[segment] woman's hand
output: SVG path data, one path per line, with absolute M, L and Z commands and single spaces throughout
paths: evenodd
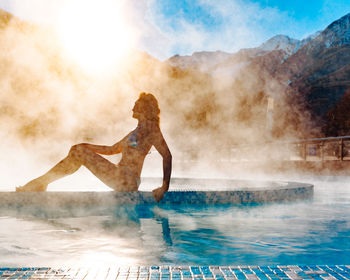
M 168 189 L 167 187 L 163 185 L 163 186 L 153 190 L 152 192 L 153 192 L 154 197 L 156 201 L 157 202 L 158 202 L 163 199 L 163 197 L 165 193 Z

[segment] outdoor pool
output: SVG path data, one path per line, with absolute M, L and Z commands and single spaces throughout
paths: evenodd
M 62 267 L 66 266 L 157 265 L 253 265 L 294 264 L 350 264 L 350 177 L 318 177 L 303 179 L 315 185 L 313 198 L 284 202 L 276 202 L 240 204 L 183 204 L 171 205 L 167 204 L 133 205 L 80 207 L 16 206 L 0 208 L 0 265 L 17 267 L 24 266 L 48 266 Z

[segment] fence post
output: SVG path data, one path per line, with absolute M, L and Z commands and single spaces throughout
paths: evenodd
M 344 151 L 343 153 L 344 143 L 343 138 L 341 138 L 340 143 L 340 160 L 343 161 Z

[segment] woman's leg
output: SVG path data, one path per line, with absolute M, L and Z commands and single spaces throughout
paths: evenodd
M 48 184 L 59 179 L 75 172 L 83 165 L 89 169 L 92 173 L 108 186 L 116 190 L 120 187 L 126 186 L 132 184 L 132 180 L 125 174 L 116 166 L 106 159 L 90 150 L 82 145 L 76 145 L 71 148 L 67 157 L 62 160 L 45 174 L 31 181 L 22 187 L 16 188 L 16 191 L 45 191 Z M 136 189 L 137 191 L 137 184 Z

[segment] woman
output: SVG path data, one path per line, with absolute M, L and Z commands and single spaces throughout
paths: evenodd
M 153 193 L 156 201 L 160 201 L 169 187 L 172 165 L 172 157 L 167 144 L 164 139 L 159 126 L 159 114 L 160 112 L 156 98 L 151 93 L 141 93 L 133 108 L 133 118 L 137 118 L 138 122 L 136 129 L 132 131 L 120 141 L 111 146 L 103 146 L 84 143 L 72 146 L 66 158 L 65 158 L 45 174 L 29 182 L 24 186 L 16 188 L 17 192 L 34 191 L 46 191 L 48 184 L 63 177 L 75 172 L 83 165 L 87 168 L 97 177 L 108 186 L 116 191 L 137 191 L 140 183 L 140 176 L 144 160 L 153 145 L 163 157 L 163 182 L 162 186 L 154 190 Z M 122 152 L 122 157 L 117 166 L 98 154 L 109 155 L 116 154 Z

